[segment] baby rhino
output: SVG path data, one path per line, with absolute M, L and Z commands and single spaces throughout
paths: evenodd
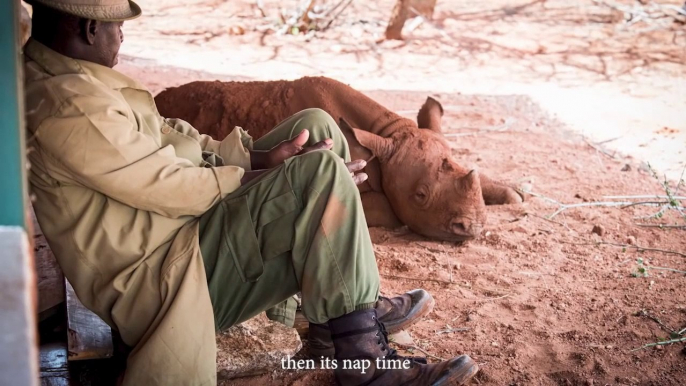
M 417 123 L 392 112 L 361 93 L 337 81 L 322 77 L 310 77 L 292 81 L 252 82 L 195 82 L 163 91 L 155 99 L 161 115 L 185 120 L 204 133 L 221 140 L 236 126 L 242 126 L 257 140 L 284 119 L 304 109 L 319 108 L 330 114 L 339 124 L 349 142 L 352 158 L 370 160 L 366 169 L 370 179 L 359 187 L 368 225 L 394 228 L 404 224 L 417 233 L 440 240 L 461 241 L 477 237 L 482 231 L 486 219 L 485 205 L 522 203 L 522 196 L 512 187 L 496 182 L 473 170 L 465 169 L 452 159 L 450 147 L 441 132 L 442 107 L 438 101 L 428 98 L 418 113 Z

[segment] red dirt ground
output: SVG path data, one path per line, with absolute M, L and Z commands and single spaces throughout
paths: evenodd
M 686 385 L 686 356 L 683 344 L 630 351 L 670 336 L 657 322 L 639 313 L 643 310 L 674 330 L 686 328 L 686 277 L 681 273 L 649 268 L 647 277 L 633 277 L 639 259 L 651 266 L 686 270 L 686 229 L 641 227 L 635 223 L 685 223 L 671 210 L 660 220 L 639 220 L 634 217 L 652 214 L 657 209 L 638 205 L 626 208 L 586 207 L 565 210 L 551 221 L 544 219 L 560 207 L 544 198 L 534 197 L 521 205 L 488 207 L 489 220 L 482 238 L 463 244 L 431 241 L 403 230 L 371 229 L 385 295 L 392 295 L 422 286 L 436 297 L 436 308 L 427 318 L 408 330 L 418 345 L 432 355 L 444 358 L 467 353 L 483 365 L 473 385 Z M 270 72 L 272 78 L 300 76 L 310 58 L 319 67 L 311 72 L 337 77 L 344 75 L 392 83 L 394 88 L 405 88 L 389 75 L 396 66 L 398 82 L 417 81 L 406 89 L 432 89 L 434 85 L 455 84 L 457 78 L 441 78 L 451 60 L 455 61 L 454 73 L 481 74 L 475 67 L 490 66 L 492 83 L 506 82 L 511 74 L 532 82 L 547 78 L 547 82 L 572 83 L 585 91 L 569 105 L 603 95 L 603 88 L 643 90 L 641 104 L 618 106 L 616 115 L 571 112 L 562 118 L 581 117 L 575 124 L 591 122 L 597 127 L 624 124 L 623 116 L 642 115 L 643 121 L 630 120 L 643 132 L 663 117 L 647 103 L 676 95 L 673 80 L 683 75 L 683 49 L 675 49 L 665 31 L 633 40 L 626 31 L 613 33 L 615 13 L 592 13 L 580 22 L 577 8 L 562 6 L 551 20 L 544 16 L 546 1 L 507 19 L 500 14 L 453 12 L 439 1 L 439 15 L 454 15 L 438 24 L 461 42 L 428 36 L 425 41 L 413 40 L 394 51 L 355 50 L 361 38 L 338 28 L 311 42 L 293 39 L 281 47 L 278 39 L 251 29 L 254 20 L 240 13 L 233 19 L 247 30 L 244 36 L 203 37 L 174 23 L 187 8 L 178 8 L 176 0 L 163 0 L 141 27 L 126 37 L 137 42 L 127 55 L 153 56 L 165 47 L 148 42 L 178 43 L 171 36 L 178 33 L 190 39 L 179 52 L 165 56 L 180 61 L 194 55 L 208 55 L 222 45 L 242 47 L 236 55 L 254 61 L 254 67 Z M 605 201 L 604 195 L 665 194 L 641 160 L 606 156 L 524 96 L 437 94 L 447 111 L 443 126 L 450 138 L 456 160 L 513 183 L 530 184 L 534 192 L 566 204 Z M 155 91 L 199 79 L 241 80 L 251 69 L 244 63 L 207 61 L 208 67 L 246 68 L 228 77 L 162 66 L 126 56 L 118 69 L 136 78 Z M 276 370 L 271 375 L 225 382 L 224 385 L 322 385 L 334 383 L 329 371 L 291 372 Z M 366 94 L 392 109 L 412 118 L 427 96 L 425 92 L 371 91 Z M 683 162 L 682 137 L 663 132 L 663 142 L 652 142 L 653 154 L 668 150 Z M 519 32 L 528 36 L 518 42 L 526 46 L 517 52 L 482 40 L 504 41 L 516 45 Z M 364 31 L 381 29 L 384 20 L 364 14 L 373 21 L 362 25 Z M 603 244 L 598 242 L 635 245 L 681 253 L 667 253 Z M 546 51 L 566 47 L 566 54 L 533 53 L 542 45 Z M 676 77 L 645 81 L 663 69 Z M 369 70 L 366 55 L 378 59 L 380 71 Z M 189 20 L 193 28 L 202 28 L 200 10 Z M 245 2 L 216 3 L 212 7 L 246 7 Z M 440 57 L 443 74 L 428 64 Z M 500 127 L 505 124 L 505 131 L 484 131 L 473 128 Z M 470 328 L 466 332 L 440 333 L 448 328 Z M 215 11 L 210 18 L 213 24 L 224 23 Z M 264 43 L 252 52 L 245 47 L 258 42 Z M 372 5 L 356 4 L 369 12 Z M 273 51 L 273 59 L 259 50 Z M 590 68 L 588 59 L 599 58 Z M 605 139 L 615 135 L 601 131 Z M 520 60 L 521 51 L 531 51 Z M 357 67 L 351 55 L 359 56 Z M 606 98 L 607 105 L 618 99 Z M 528 29 L 535 22 L 539 29 Z
M 686 280 L 683 274 L 651 269 L 647 278 L 632 277 L 640 257 L 650 265 L 684 270 L 686 256 L 596 244 L 600 242 L 637 245 L 686 253 L 684 230 L 637 227 L 635 217 L 652 213 L 656 209 L 640 206 L 625 208 L 588 207 L 565 210 L 551 221 L 544 219 L 559 207 L 535 196 L 523 205 L 488 207 L 489 221 L 481 239 L 463 244 L 430 241 L 404 230 L 371 229 L 385 295 L 393 295 L 419 286 L 430 291 L 438 301 L 433 313 L 409 330 L 416 343 L 431 354 L 442 358 L 467 353 L 484 365 L 475 383 L 495 385 L 587 385 L 591 384 L 644 385 L 678 385 L 686 383 L 683 344 L 630 352 L 634 348 L 669 336 L 656 322 L 636 314 L 643 309 L 675 330 L 686 326 L 686 295 L 683 290 Z M 658 183 L 642 165 L 631 159 L 613 160 L 593 148 L 549 117 L 527 98 L 438 94 L 446 109 L 445 127 L 453 145 L 455 159 L 511 182 L 530 182 L 534 192 L 567 204 L 601 201 L 604 195 L 665 194 Z M 333 380 L 326 371 L 293 373 L 277 371 L 273 374 L 225 383 L 250 385 L 269 384 L 319 385 Z M 419 92 L 370 92 L 368 94 L 390 108 L 408 113 L 420 106 L 426 95 Z M 481 132 L 470 128 L 493 126 L 505 121 L 512 123 L 505 132 Z M 185 74 L 163 69 L 174 81 L 199 74 Z M 437 332 L 450 327 L 469 327 L 470 331 L 447 334 Z M 682 221 L 670 210 L 660 222 Z M 125 71 L 136 77 L 136 67 L 127 67 Z M 600 235 L 591 232 L 595 225 L 601 227 Z M 146 81 L 145 71 L 138 78 Z

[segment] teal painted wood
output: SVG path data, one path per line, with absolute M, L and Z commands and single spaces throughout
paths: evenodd
M 20 2 L 15 0 L 2 0 L 0 4 L 0 54 L 0 99 L 0 225 L 20 226 L 25 228 L 26 189 L 25 150 L 23 115 L 23 97 L 21 79 L 23 79 L 20 63 L 19 30 Z

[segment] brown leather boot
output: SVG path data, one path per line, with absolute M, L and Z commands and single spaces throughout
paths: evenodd
M 432 296 L 426 291 L 422 289 L 415 289 L 404 294 L 393 298 L 380 297 L 375 306 L 379 320 L 383 323 L 389 333 L 394 333 L 412 325 L 432 311 L 435 302 Z M 328 325 L 310 323 L 308 333 L 308 346 L 310 355 L 315 358 L 325 357 L 328 358 L 333 358 L 334 354 L 334 347 Z
M 400 356 L 388 346 L 387 333 L 383 324 L 377 318 L 376 309 L 369 310 L 357 311 L 329 321 L 329 325 L 335 349 L 335 358 L 337 367 L 334 371 L 337 383 L 342 386 L 389 386 L 393 385 L 418 386 L 462 385 L 478 373 L 478 366 L 472 359 L 465 355 L 435 364 L 425 364 L 414 359 Z

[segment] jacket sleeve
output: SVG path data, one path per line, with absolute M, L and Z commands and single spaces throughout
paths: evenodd
M 166 119 L 166 121 L 171 127 L 180 132 L 197 140 L 204 151 L 209 151 L 217 154 L 221 156 L 226 165 L 231 165 L 238 166 L 246 170 L 251 170 L 251 160 L 249 151 L 253 149 L 253 141 L 251 136 L 244 130 L 238 126 L 225 138 L 221 141 L 214 140 L 211 136 L 207 135 L 201 134 L 189 123 L 180 119 Z
M 137 209 L 149 211 L 174 218 L 186 215 L 199 216 L 241 185 L 240 181 L 245 170 L 236 166 L 228 166 L 212 168 L 197 167 L 187 160 L 177 157 L 172 146 L 160 147 L 154 137 L 140 133 L 134 119 L 127 116 L 128 106 L 114 95 L 109 95 L 109 90 L 100 89 L 85 95 L 72 96 L 50 117 L 44 120 L 34 133 L 40 150 L 56 162 L 61 163 L 68 174 L 67 178 Z

